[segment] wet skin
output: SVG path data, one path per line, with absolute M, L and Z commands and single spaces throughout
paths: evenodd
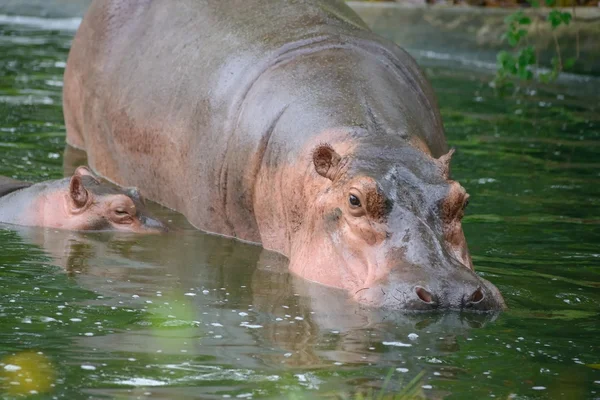
M 345 290 L 352 299 L 369 306 L 406 310 L 469 309 L 485 311 L 505 308 L 498 288 L 475 274 L 460 222 L 468 197 L 464 189 L 450 178 L 450 157 L 436 100 L 431 87 L 411 57 L 395 45 L 375 35 L 342 1 L 279 2 L 274 0 L 224 1 L 203 3 L 183 0 L 174 8 L 166 2 L 94 0 L 75 37 L 65 72 L 64 107 L 68 144 L 87 152 L 89 164 L 98 173 L 123 186 L 138 186 L 146 197 L 181 212 L 199 229 L 254 242 L 289 257 L 289 270 L 306 279 Z
M 155 233 L 167 231 L 166 225 L 146 214 L 143 200 L 136 188 L 122 189 L 100 182 L 86 167 L 79 167 L 70 178 L 31 184 L 4 179 L 0 180 L 0 222 L 18 225 L 43 227 L 82 231 L 101 231 L 109 230 L 140 233 Z

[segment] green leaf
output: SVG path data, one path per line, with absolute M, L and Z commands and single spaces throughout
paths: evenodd
M 504 60 L 512 56 L 511 55 L 511 54 L 504 50 L 501 51 L 497 53 L 497 61 L 502 64 Z
M 563 21 L 561 12 L 557 10 L 552 10 L 548 15 L 548 20 L 551 24 L 553 30 L 554 29 L 560 25 Z
M 571 69 L 574 65 L 576 61 L 576 59 L 575 57 L 571 57 L 571 58 L 566 59 L 564 63 L 564 69 Z
M 534 65 L 536 62 L 536 58 L 535 51 L 532 45 L 522 49 L 518 55 L 518 63 L 521 65 L 525 66 Z
M 511 54 L 505 51 L 500 51 L 497 56 L 497 60 L 500 65 L 500 69 L 507 73 L 512 74 L 516 74 L 517 70 L 516 66 L 517 62 L 516 58 Z
M 569 24 L 572 18 L 572 16 L 570 12 L 562 12 L 561 15 L 562 22 L 566 25 L 570 25 Z
M 551 7 L 555 5 L 555 0 L 545 0 L 545 2 L 546 6 Z
M 522 50 L 518 55 L 517 61 L 518 63 L 518 70 L 517 75 L 520 79 L 525 80 L 530 80 L 533 78 L 533 74 L 529 68 L 529 66 L 535 63 L 535 55 L 532 47 L 530 46 Z
M 524 12 L 520 10 L 516 12 L 509 15 L 504 19 L 505 23 L 506 23 L 510 25 L 510 29 L 515 29 L 515 24 L 519 25 L 517 24 L 527 25 L 531 23 L 531 18 L 527 16 L 523 13 Z
M 528 25 L 532 22 L 530 17 L 523 15 L 518 19 L 518 23 L 522 25 Z
M 540 7 L 540 3 L 539 0 L 528 0 L 529 4 L 533 7 L 535 8 L 539 8 Z
M 520 68 L 518 73 L 518 77 L 523 80 L 525 80 L 527 81 L 532 79 L 533 78 L 533 74 L 531 70 L 524 68 Z
M 521 40 L 521 39 L 527 35 L 527 31 L 523 29 L 521 29 L 514 31 L 510 31 L 506 33 L 506 37 L 510 46 L 515 47 Z

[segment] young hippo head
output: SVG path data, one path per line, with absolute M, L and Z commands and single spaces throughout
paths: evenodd
M 468 195 L 458 183 L 448 179 L 448 165 L 451 153 L 436 160 L 419 149 L 388 138 L 363 140 L 350 154 L 339 155 L 331 145 L 321 144 L 313 151 L 314 168 L 321 179 L 318 194 L 307 211 L 308 219 L 294 240 L 291 251 L 291 270 L 304 277 L 327 285 L 346 289 L 354 299 L 369 306 L 411 310 L 453 309 L 498 310 L 504 308 L 504 301 L 497 288 L 489 282 L 475 274 L 461 225 L 461 219 L 468 202 Z
M 60 209 L 53 213 L 48 212 L 53 209 L 52 205 L 41 207 L 43 226 L 74 230 L 111 230 L 127 232 L 146 233 L 163 232 L 167 230 L 166 226 L 146 213 L 144 202 L 136 188 L 122 189 L 100 182 L 86 167 L 78 167 L 73 176 L 68 180 L 68 184 L 58 187 L 54 193 L 46 196 L 43 202 L 55 201 Z

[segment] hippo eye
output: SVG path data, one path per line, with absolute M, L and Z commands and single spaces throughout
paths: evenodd
M 118 224 L 131 224 L 134 220 L 131 214 L 124 208 L 116 208 L 114 211 L 115 216 L 113 219 L 114 222 Z
M 349 202 L 352 207 L 360 207 L 361 205 L 361 203 L 359 199 L 354 195 L 350 194 L 349 197 Z
M 119 207 L 114 209 L 114 214 L 116 218 L 116 222 L 121 223 L 127 223 L 131 222 L 132 218 L 132 214 L 126 209 L 128 208 Z

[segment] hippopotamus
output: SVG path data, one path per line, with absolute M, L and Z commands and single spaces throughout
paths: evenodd
M 109 230 L 142 233 L 156 233 L 168 230 L 164 224 L 146 214 L 144 208 L 144 201 L 137 188 L 120 189 L 99 181 L 86 167 L 78 167 L 71 177 L 32 184 L 4 179 L 0 180 L 0 223 L 84 231 Z
M 352 299 L 369 308 L 400 310 L 466 309 L 485 311 L 506 307 L 498 288 L 475 273 L 460 221 L 470 196 L 450 175 L 450 155 L 434 91 L 413 58 L 395 44 L 378 36 L 341 0 L 244 0 L 181 0 L 177 2 L 141 0 L 93 0 L 73 40 L 64 75 L 64 112 L 68 145 L 87 151 L 89 165 L 97 173 L 118 185 L 139 187 L 144 196 L 184 214 L 197 229 L 256 243 L 289 258 L 289 271 L 310 281 L 345 290 Z

